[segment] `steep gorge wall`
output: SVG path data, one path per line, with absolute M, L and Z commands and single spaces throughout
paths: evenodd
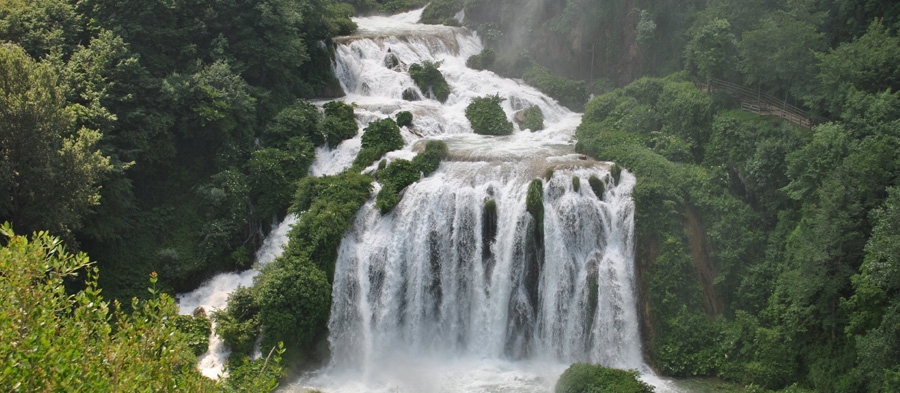
M 621 86 L 646 75 L 666 74 L 675 70 L 680 61 L 687 11 L 693 7 L 692 2 L 676 4 L 667 0 L 504 0 L 488 2 L 483 1 L 466 4 L 467 22 L 479 30 L 485 40 L 503 56 L 517 56 L 524 53 L 556 74 L 590 82 L 603 78 Z M 652 38 L 639 42 L 638 24 L 643 9 L 656 27 Z

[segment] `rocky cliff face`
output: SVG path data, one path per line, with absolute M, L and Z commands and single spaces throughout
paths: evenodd
M 503 0 L 490 2 L 483 1 L 479 4 L 467 5 L 467 20 L 480 31 L 484 39 L 502 55 L 515 56 L 524 53 L 556 74 L 590 82 L 602 78 L 608 79 L 618 85 L 624 85 L 643 75 L 645 59 L 644 50 L 638 42 L 637 26 L 640 16 L 641 5 L 639 0 Z

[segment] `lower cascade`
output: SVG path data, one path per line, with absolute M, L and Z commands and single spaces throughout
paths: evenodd
M 621 368 L 638 368 L 641 361 L 633 282 L 631 245 L 633 210 L 629 195 L 634 179 L 624 175 L 619 185 L 607 187 L 603 202 L 588 186 L 573 191 L 573 176 L 587 186 L 590 175 L 608 176 L 603 168 L 594 166 L 555 171 L 543 193 L 543 224 L 526 210 L 526 197 L 533 174 L 515 164 L 495 165 L 489 162 L 448 163 L 442 172 L 408 188 L 399 207 L 383 218 L 371 203 L 362 209 L 350 233 L 343 240 L 336 268 L 329 339 L 335 364 L 365 369 L 380 362 L 380 355 L 393 351 L 522 359 L 543 357 L 571 361 L 586 361 Z

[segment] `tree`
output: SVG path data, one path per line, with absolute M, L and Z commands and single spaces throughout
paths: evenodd
M 319 146 L 325 143 L 325 138 L 320 128 L 321 116 L 317 108 L 306 100 L 298 99 L 278 113 L 269 123 L 263 132 L 263 146 L 285 149 L 292 138 L 299 137 L 307 139 L 315 145 Z
M 819 78 L 822 89 L 818 94 L 807 99 L 809 105 L 824 112 L 841 116 L 849 97 L 853 90 L 870 94 L 875 94 L 888 90 L 894 92 L 900 91 L 900 39 L 883 25 L 880 20 L 876 20 L 868 28 L 866 34 L 851 42 L 845 42 L 827 53 L 817 55 L 820 69 Z
M 44 232 L 35 233 L 31 238 L 16 235 L 8 223 L 0 227 L 4 245 L 0 250 L 0 294 L 5 300 L 0 305 L 0 356 L 0 386 L 3 390 L 40 391 L 80 390 L 85 391 L 215 391 L 216 384 L 200 374 L 186 335 L 176 327 L 177 307 L 171 297 L 150 288 L 151 299 L 132 302 L 133 314 L 124 313 L 117 302 L 111 305 L 103 299 L 97 286 L 98 271 L 84 253 L 70 254 L 59 239 Z M 65 282 L 74 280 L 84 273 L 83 289 L 73 294 L 67 293 Z M 154 274 L 150 281 L 153 286 L 157 280 Z
M 900 291 L 900 188 L 893 187 L 888 190 L 889 195 L 884 204 L 873 212 L 875 227 L 865 249 L 866 255 L 859 274 L 854 276 L 852 280 L 856 292 L 846 305 L 853 310 L 849 332 L 860 333 L 857 337 L 857 351 L 859 358 L 857 369 L 868 382 L 869 391 L 891 391 L 891 374 L 895 385 L 900 368 L 896 360 L 900 357 L 900 331 L 896 327 L 900 321 L 900 301 L 897 296 Z
M 307 349 L 311 347 L 315 339 L 325 332 L 331 300 L 331 286 L 324 272 L 307 260 L 301 257 L 284 256 L 279 260 L 267 266 L 255 281 L 256 302 L 259 306 L 259 319 L 263 327 L 263 348 L 270 348 L 278 342 L 283 340 L 289 349 Z
M 68 57 L 76 47 L 79 39 L 84 38 L 84 21 L 83 15 L 77 13 L 73 2 L 62 0 L 7 0 L 0 4 L 0 42 L 5 41 L 17 43 L 30 55 L 36 58 L 40 58 L 52 54 Z
M 14 222 L 21 228 L 32 231 L 46 228 L 62 236 L 81 226 L 81 219 L 91 208 L 99 203 L 99 182 L 110 169 L 109 160 L 94 147 L 100 138 L 99 132 L 83 128 L 74 130 L 73 116 L 65 107 L 64 97 L 58 83 L 58 78 L 48 65 L 35 63 L 20 47 L 6 44 L 0 47 L 0 191 L 0 218 Z
M 737 62 L 737 43 L 734 35 L 731 30 L 731 25 L 727 19 L 719 18 L 695 27 L 690 32 L 691 37 L 685 49 L 685 68 L 690 72 L 698 75 L 708 82 L 714 78 L 721 78 L 733 70 Z
M 757 28 L 743 32 L 742 39 L 738 46 L 742 58 L 738 65 L 748 84 L 759 84 L 787 94 L 795 83 L 802 88 L 812 83 L 815 72 L 815 61 L 814 52 L 825 49 L 824 34 L 817 29 L 822 16 L 818 14 L 812 14 L 801 8 L 788 11 L 777 11 L 762 19 Z

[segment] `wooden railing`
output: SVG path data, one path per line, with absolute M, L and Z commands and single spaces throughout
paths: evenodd
M 809 129 L 815 125 L 809 113 L 795 106 L 789 104 L 784 100 L 776 98 L 737 84 L 717 79 L 714 79 L 708 84 L 699 81 L 695 81 L 696 86 L 706 92 L 723 92 L 732 96 L 740 100 L 742 110 L 762 115 L 770 115 L 777 116 L 791 123 L 801 127 Z

